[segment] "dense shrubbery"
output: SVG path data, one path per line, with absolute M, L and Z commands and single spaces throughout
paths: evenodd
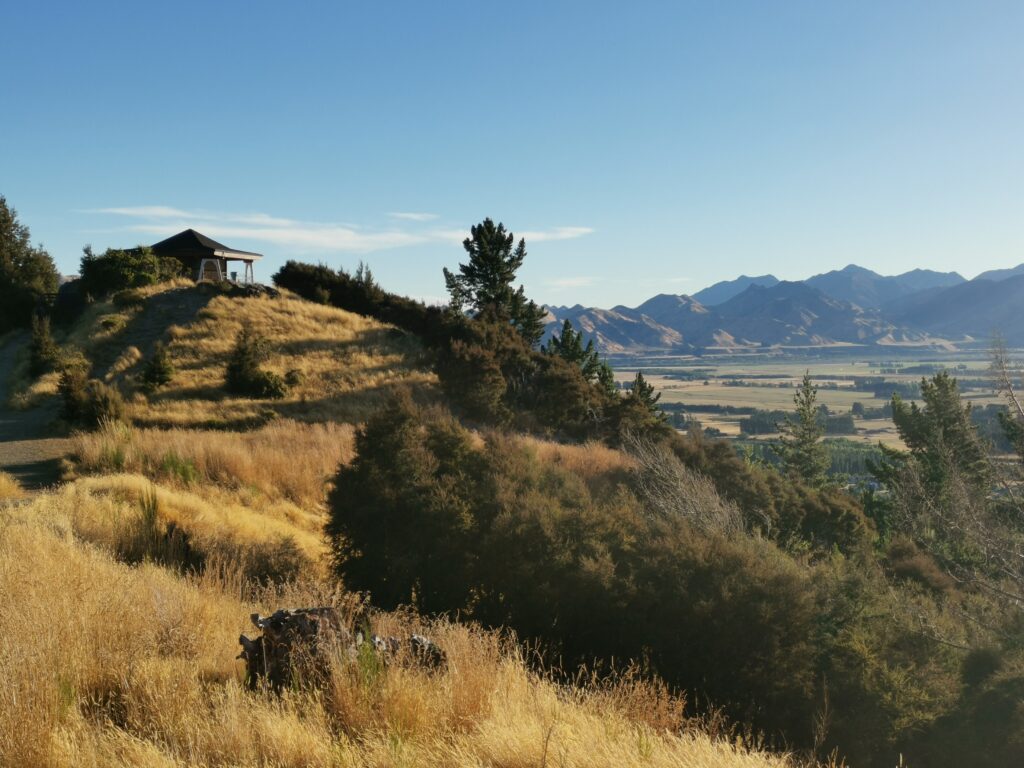
M 857 551 L 870 543 L 872 537 L 871 524 L 865 517 L 858 503 L 848 494 L 836 488 L 812 489 L 795 480 L 785 478 L 769 466 L 761 466 L 744 461 L 729 442 L 705 438 L 699 430 L 692 430 L 686 435 L 674 435 L 670 443 L 673 451 L 685 465 L 710 477 L 721 495 L 737 504 L 746 516 L 748 525 L 782 542 L 809 542 L 826 549 L 836 546 L 847 552 Z
M 710 470 L 715 484 L 733 497 L 746 525 L 705 524 L 693 510 L 722 510 L 724 503 L 711 483 L 679 482 L 680 503 L 659 506 L 646 491 L 644 473 L 658 470 L 647 461 L 613 489 L 596 495 L 580 477 L 539 459 L 528 445 L 497 432 L 487 434 L 482 447 L 448 412 L 423 410 L 401 397 L 369 421 L 357 436 L 357 459 L 338 473 L 330 499 L 332 537 L 337 571 L 349 587 L 369 591 L 375 603 L 387 608 L 408 603 L 427 613 L 454 614 L 515 630 L 521 638 L 536 640 L 567 667 L 595 659 L 644 659 L 658 675 L 725 708 L 731 716 L 802 745 L 813 743 L 812 723 L 830 696 L 829 733 L 820 740 L 864 759 L 888 754 L 904 724 L 923 725 L 938 714 L 950 664 L 928 639 L 914 635 L 917 616 L 942 616 L 931 597 L 908 594 L 914 611 L 895 616 L 891 590 L 865 544 L 869 531 L 856 505 L 843 493 L 790 486 L 773 471 L 747 466 L 726 446 L 680 435 L 668 455 Z M 795 555 L 755 532 L 769 517 L 778 521 L 773 531 Z M 907 677 L 929 665 L 937 667 L 916 681 Z M 849 557 L 829 557 L 834 546 L 846 548 Z
M 121 290 L 155 284 L 184 274 L 184 267 L 178 259 L 155 256 L 147 246 L 128 250 L 110 249 L 97 256 L 88 245 L 84 250 L 80 267 L 81 290 L 94 297 L 103 297 Z

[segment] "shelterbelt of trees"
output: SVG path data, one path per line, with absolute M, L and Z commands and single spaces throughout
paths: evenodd
M 779 469 L 744 460 L 726 443 L 669 430 L 641 373 L 624 398 L 611 389 L 606 366 L 568 323 L 546 348 L 538 348 L 540 311 L 513 283 L 526 252 L 501 225 L 486 219 L 465 243 L 469 261 L 445 277 L 453 300 L 448 308 L 429 307 L 385 292 L 362 267 L 356 274 L 288 262 L 274 281 L 305 297 L 376 317 L 419 337 L 430 350 L 445 397 L 442 404 L 398 396 L 357 431 L 355 459 L 334 478 L 329 525 L 335 572 L 348 587 L 366 591 L 382 606 L 410 605 L 429 615 L 455 616 L 510 630 L 541 648 L 540 658 L 569 672 L 578 664 L 630 660 L 769 739 L 822 757 L 834 750 L 855 765 L 892 766 L 901 754 L 913 765 L 1012 765 L 1024 760 L 1023 568 L 1018 564 L 1024 533 L 1014 480 L 1000 475 L 1020 468 L 991 462 L 953 379 L 943 373 L 921 383 L 922 407 L 893 399 L 893 417 L 909 452 L 889 451 L 872 467 L 880 489 L 860 498 L 827 483 L 820 425 L 809 378 L 797 396 L 797 415 L 784 430 Z M 523 431 L 578 445 L 574 461 L 552 461 Z M 1003 417 L 1008 439 L 1023 449 L 1020 408 Z M 1003 388 L 1013 401 L 1013 373 L 1002 356 Z

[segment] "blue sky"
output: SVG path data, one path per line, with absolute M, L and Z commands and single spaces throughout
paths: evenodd
M 0 190 L 65 272 L 74 272 L 84 243 L 99 249 L 152 242 L 189 225 L 234 247 L 265 253 L 256 277 L 266 279 L 287 257 L 349 267 L 364 259 L 388 289 L 428 298 L 443 297 L 441 270 L 463 257 L 459 241 L 470 225 L 489 215 L 526 237 L 529 255 L 521 276 L 531 296 L 550 304 L 633 305 L 658 292 L 688 293 L 742 273 L 799 278 L 854 262 L 889 275 L 921 266 L 973 274 L 1024 262 L 1024 2 L 494 2 L 201 3 L 6 3 L 0 28 L 0 67 L 5 74 L 0 122 Z

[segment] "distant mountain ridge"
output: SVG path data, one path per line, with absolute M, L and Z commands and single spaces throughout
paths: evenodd
M 880 308 L 887 302 L 928 289 L 950 287 L 967 281 L 956 272 L 944 273 L 920 269 L 895 276 L 883 276 L 868 269 L 851 264 L 841 270 L 836 270 L 808 278 L 805 283 L 819 289 L 828 295 L 867 308 Z
M 743 275 L 733 280 L 721 281 L 694 294 L 693 298 L 705 306 L 712 306 L 723 303 L 744 291 L 752 285 L 770 287 L 780 282 L 774 275 L 768 274 L 756 277 L 751 277 Z
M 780 281 L 772 275 L 722 281 L 691 295 L 659 294 L 633 308 L 620 305 L 608 310 L 581 306 L 549 308 L 548 338 L 567 318 L 606 354 L 659 351 L 683 353 L 709 349 L 824 346 L 842 344 L 921 345 L 984 339 L 999 331 L 1009 343 L 1024 343 L 1024 264 L 1011 270 L 993 270 L 968 281 L 957 273 L 918 269 L 895 276 L 884 276 L 853 264 L 842 269 L 816 275 L 803 281 Z
M 1024 274 L 1024 262 L 1013 268 L 990 270 L 977 275 L 973 280 L 978 281 L 984 280 L 993 281 L 999 281 L 1019 275 Z

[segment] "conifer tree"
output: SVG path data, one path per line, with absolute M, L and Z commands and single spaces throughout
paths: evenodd
M 661 393 L 655 393 L 655 388 L 644 379 L 642 372 L 638 371 L 627 395 L 617 401 L 616 430 L 619 441 L 630 437 L 657 438 L 666 434 L 670 431 L 666 415 L 657 405 Z
M 816 404 L 817 388 L 812 382 L 809 372 L 806 372 L 794 395 L 795 413 L 778 425 L 781 437 L 774 448 L 786 471 L 814 487 L 822 487 L 827 482 L 827 471 L 831 464 L 827 445 L 821 441 L 824 431 Z
M 597 381 L 603 393 L 610 398 L 618 397 L 618 389 L 614 377 L 614 371 L 606 360 L 601 362 L 597 372 Z
M 955 471 L 981 492 L 987 490 L 990 477 L 990 467 L 986 449 L 971 418 L 971 404 L 962 402 L 956 379 L 943 371 L 930 380 L 922 379 L 921 384 L 922 407 L 913 402 L 907 404 L 897 394 L 892 398 L 893 420 L 899 434 L 912 456 L 924 470 L 925 479 L 933 492 L 941 492 L 951 472 Z
M 542 348 L 544 352 L 550 355 L 559 357 L 579 367 L 587 381 L 594 381 L 598 376 L 601 366 L 601 362 L 592 339 L 583 347 L 583 334 L 574 329 L 570 320 L 566 319 L 563 324 L 561 335 L 553 335 L 548 345 Z
M 16 211 L 8 205 L 4 197 L 0 195 L 0 296 L 4 297 L 0 305 L 0 334 L 14 327 L 29 325 L 31 314 L 39 296 L 57 291 L 59 276 L 53 261 L 49 254 L 41 248 L 31 246 L 29 227 L 19 222 Z
M 526 298 L 522 285 L 517 290 L 512 287 L 526 254 L 525 240 L 521 238 L 516 246 L 512 232 L 507 232 L 504 225 L 488 218 L 471 228 L 471 236 L 462 243 L 469 257 L 469 262 L 460 264 L 458 274 L 444 269 L 446 286 L 451 298 L 450 307 L 457 312 L 471 311 L 475 315 L 490 307 L 502 318 L 512 323 L 524 339 L 532 346 L 536 345 L 543 334 L 544 309 Z

